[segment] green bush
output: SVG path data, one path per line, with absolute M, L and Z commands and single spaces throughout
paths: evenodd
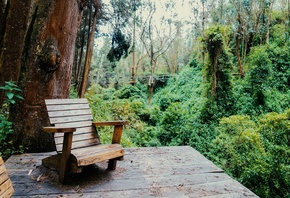
M 5 99 L 1 109 L 0 110 L 0 156 L 1 156 L 5 159 L 9 157 L 10 155 L 23 152 L 23 150 L 20 145 L 20 148 L 14 148 L 12 139 L 10 141 L 10 137 L 13 133 L 13 123 L 9 121 L 9 110 L 10 106 L 16 104 L 17 100 L 19 99 L 23 99 L 20 94 L 21 90 L 19 89 L 17 85 L 10 81 L 9 82 L 5 82 L 5 86 L 0 87 L 5 93 Z
M 285 197 L 289 196 L 290 182 L 290 159 L 290 143 L 289 139 L 290 133 L 290 122 L 288 114 L 290 110 L 285 113 L 269 113 L 261 116 L 257 122 L 252 121 L 249 116 L 231 116 L 227 118 L 222 118 L 219 125 L 216 129 L 218 135 L 213 142 L 211 156 L 215 162 L 219 164 L 226 171 L 252 190 L 258 195 L 262 197 Z

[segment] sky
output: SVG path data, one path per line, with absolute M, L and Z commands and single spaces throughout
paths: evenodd
M 170 18 L 172 17 L 173 13 L 177 13 L 176 14 L 174 18 L 175 20 L 179 20 L 185 23 L 186 21 L 190 21 L 191 22 L 194 20 L 193 11 L 194 8 L 201 8 L 201 5 L 200 0 L 146 0 L 148 1 L 152 4 L 155 3 L 157 11 L 154 14 L 154 18 L 157 23 L 158 23 L 163 16 Z M 172 8 L 166 10 L 165 5 L 170 1 L 174 2 L 175 6 Z M 103 45 L 103 38 L 98 38 L 97 41 L 98 48 Z M 102 32 L 110 33 L 109 32 L 109 28 L 111 27 L 100 27 Z M 110 0 L 102 0 L 102 2 L 109 5 L 110 4 Z M 143 11 L 144 18 L 145 18 L 147 14 L 148 17 L 148 11 L 147 13 Z M 198 10 L 201 12 L 201 9 Z M 137 13 L 138 15 L 138 10 Z

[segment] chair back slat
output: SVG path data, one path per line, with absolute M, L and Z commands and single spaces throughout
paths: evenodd
M 92 125 L 92 117 L 89 105 L 87 99 L 45 99 L 46 106 L 48 113 L 50 124 L 57 127 L 75 127 L 76 131 L 73 136 L 72 150 L 74 149 L 92 146 L 100 143 L 99 137 L 96 130 Z M 54 135 L 55 142 L 57 151 L 61 152 L 62 148 L 63 138 L 63 133 L 58 133 Z

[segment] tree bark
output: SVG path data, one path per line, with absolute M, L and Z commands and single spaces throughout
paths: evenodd
M 88 21 L 88 12 L 87 12 L 84 17 L 85 17 L 83 26 L 80 37 L 81 42 L 81 46 L 79 55 L 78 59 L 79 58 L 75 65 L 76 65 L 75 72 L 75 90 L 79 90 L 78 89 L 80 83 L 81 77 L 82 64 L 84 49 L 85 45 L 86 29 Z
M 10 118 L 14 125 L 14 136 L 13 140 L 16 145 L 21 145 L 30 152 L 37 152 L 46 151 L 54 149 L 53 138 L 41 131 L 42 127 L 49 124 L 44 103 L 44 99 L 49 98 L 68 98 L 69 94 L 74 51 L 77 32 L 80 23 L 83 5 L 84 1 L 80 1 L 64 0 L 60 1 L 54 0 L 41 1 L 27 0 L 12 0 L 7 20 L 3 45 L 3 53 L 0 60 L 1 85 L 5 81 L 11 80 L 15 81 L 22 90 L 24 100 L 11 107 L 10 114 Z
M 80 98 L 83 98 L 87 87 L 89 74 L 90 66 L 93 53 L 94 39 L 96 24 L 98 15 L 97 14 L 98 10 L 96 8 L 94 14 L 93 18 L 93 22 L 91 31 L 89 37 L 88 41 L 86 54 L 85 61 L 84 69 L 83 74 L 82 80 L 79 91 L 79 94 L 78 94 Z
M 236 36 L 236 41 L 235 46 L 236 54 L 238 62 L 238 63 L 239 72 L 242 79 L 244 76 L 244 72 L 243 67 L 241 61 L 241 57 L 239 48 L 240 46 L 240 38 L 239 38 L 242 32 L 241 27 L 242 26 L 241 22 L 241 18 L 239 12 L 238 14 L 238 28 Z
M 131 85 L 135 86 L 134 85 L 136 84 L 135 77 L 135 58 L 136 54 L 135 53 L 136 37 L 136 11 L 134 11 L 133 20 L 133 44 L 132 59 L 131 77 Z M 134 1 L 134 7 L 135 5 L 135 0 Z

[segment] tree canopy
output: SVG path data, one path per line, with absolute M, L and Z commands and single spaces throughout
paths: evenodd
M 76 4 L 71 1 L 8 1 L 0 1 L 0 113 L 0 154 L 6 157 L 17 152 L 54 150 L 51 136 L 42 134 L 41 127 L 49 124 L 43 102 L 44 98 L 87 97 L 95 120 L 129 120 L 129 126 L 125 129 L 122 145 L 127 146 L 172 146 L 189 145 L 196 149 L 254 192 L 261 197 L 288 197 L 290 190 L 290 133 L 290 109 L 290 43 L 289 38 L 290 0 L 255 0 L 239 1 L 234 0 L 160 1 L 141 0 L 80 1 Z M 107 129 L 101 129 L 100 134 L 103 141 L 108 141 Z

